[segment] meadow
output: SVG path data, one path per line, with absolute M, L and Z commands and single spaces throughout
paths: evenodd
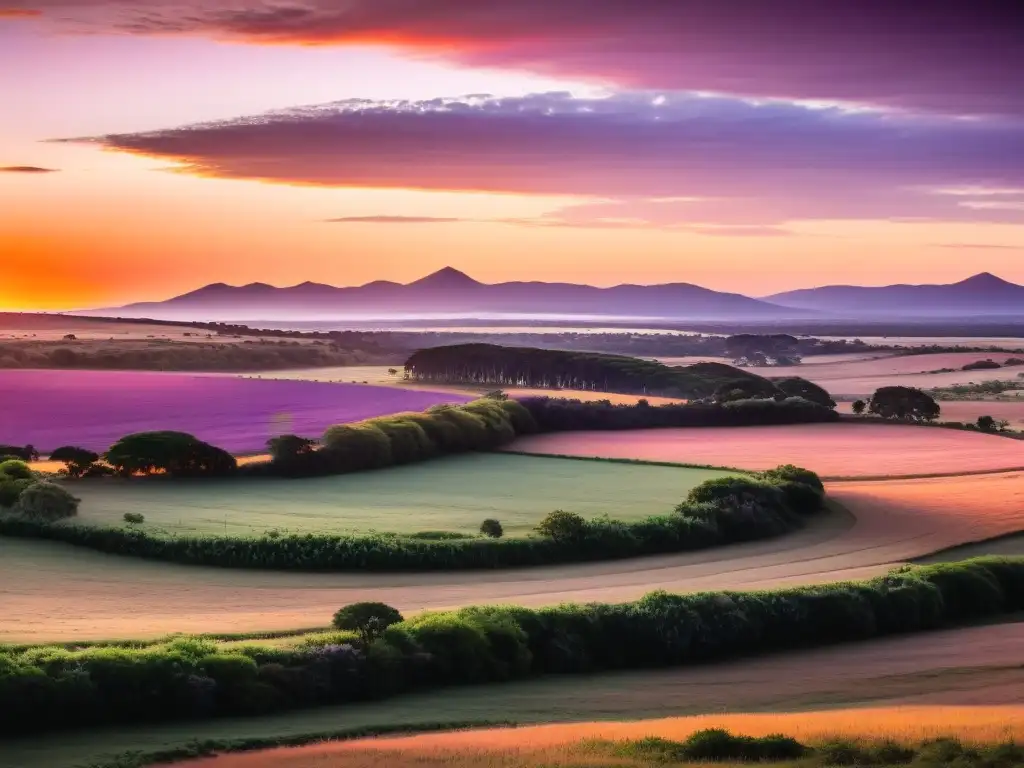
M 751 470 L 764 469 L 786 462 L 809 468 L 824 478 L 886 477 L 955 474 L 1024 468 L 1024 442 L 972 432 L 894 424 L 860 424 L 840 423 L 727 428 L 672 428 L 610 432 L 571 432 L 530 435 L 521 438 L 505 449 L 529 453 L 644 460 L 740 467 Z
M 270 478 L 215 481 L 162 479 L 83 481 L 68 486 L 82 501 L 75 524 L 121 526 L 124 513 L 135 512 L 145 515 L 145 523 L 139 527 L 152 533 L 258 536 L 270 530 L 292 533 L 451 532 L 477 536 L 482 520 L 494 517 L 502 523 L 506 536 L 528 536 L 540 520 L 555 508 L 573 511 L 589 519 L 605 516 L 626 522 L 669 513 L 693 487 L 707 479 L 735 474 L 726 471 L 480 453 L 441 458 L 430 462 L 360 473 L 294 480 Z
M 162 373 L 9 370 L 0 372 L 0 401 L 20 404 L 7 410 L 0 426 L 0 443 L 20 445 L 31 444 L 44 453 L 67 443 L 103 452 L 119 438 L 129 433 L 155 429 L 177 429 L 235 453 L 261 452 L 270 437 L 290 432 L 318 438 L 329 425 L 406 411 L 421 411 L 434 404 L 467 402 L 472 398 L 449 393 L 399 390 L 395 388 Z
M 338 606 L 361 600 L 381 600 L 406 612 L 485 604 L 551 605 L 567 601 L 622 601 L 636 598 L 655 588 L 681 593 L 725 589 L 752 590 L 799 584 L 827 583 L 879 575 L 895 565 L 964 543 L 991 539 L 1024 529 L 1024 473 L 1004 473 L 935 479 L 837 482 L 828 484 L 829 497 L 839 505 L 833 513 L 811 519 L 803 529 L 778 538 L 687 553 L 604 562 L 473 573 L 371 574 L 341 573 L 329 574 L 274 572 L 188 566 L 109 555 L 58 543 L 0 537 L 0 583 L 18 585 L 4 595 L 4 621 L 0 623 L 0 642 L 34 642 L 163 636 L 175 632 L 259 632 L 321 626 Z M 986 545 L 978 545 L 971 554 L 986 554 Z

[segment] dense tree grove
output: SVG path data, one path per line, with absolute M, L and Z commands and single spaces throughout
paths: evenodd
M 971 561 L 925 566 L 904 566 L 873 580 L 755 592 L 725 592 L 678 595 L 655 591 L 634 602 L 615 604 L 567 604 L 541 609 L 506 606 L 471 607 L 444 613 L 428 612 L 391 625 L 369 637 L 340 630 L 307 637 L 292 648 L 253 643 L 224 648 L 211 639 L 183 637 L 139 647 L 102 645 L 73 648 L 50 646 L 0 649 L 0 732 L 10 735 L 103 725 L 254 715 L 297 708 L 379 699 L 410 691 L 449 685 L 493 683 L 542 675 L 694 665 L 773 651 L 797 649 L 952 626 L 1024 610 L 1024 558 L 983 558 Z
M 801 377 L 786 377 L 770 380 L 786 397 L 798 397 L 828 408 L 835 408 L 837 404 L 831 396 L 829 392 L 819 385 Z
M 692 550 L 779 535 L 800 527 L 805 518 L 821 511 L 825 498 L 820 480 L 811 472 L 789 466 L 756 475 L 730 478 L 725 491 L 700 491 L 706 486 L 718 486 L 721 481 L 706 481 L 669 513 L 629 523 L 605 518 L 587 520 L 575 513 L 556 510 L 538 524 L 536 537 L 524 538 L 494 537 L 495 529 L 484 538 L 438 535 L 422 536 L 297 534 L 255 537 L 166 537 L 141 530 L 84 526 L 52 526 L 38 520 L 0 517 L 0 534 L 53 539 L 111 553 L 196 565 L 304 571 L 404 571 L 486 569 L 611 559 Z
M 131 434 L 119 439 L 104 455 L 105 462 L 123 477 L 141 474 L 165 473 L 177 477 L 224 476 L 232 474 L 238 467 L 234 457 L 222 449 L 204 442 L 186 433 L 171 431 L 155 431 Z
M 695 365 L 671 367 L 655 361 L 616 355 L 521 347 L 509 347 L 487 344 L 463 344 L 423 349 L 413 354 L 404 366 L 410 379 L 423 382 L 551 388 L 660 395 L 694 398 L 711 396 L 724 383 L 738 381 L 765 381 L 760 376 L 720 363 L 700 363 Z
M 928 422 L 936 420 L 940 414 L 940 406 L 930 395 L 917 388 L 899 386 L 888 386 L 877 389 L 868 404 L 868 413 L 884 418 L 907 421 Z

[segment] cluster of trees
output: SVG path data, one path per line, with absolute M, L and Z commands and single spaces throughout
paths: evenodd
M 761 367 L 770 366 L 784 366 L 795 365 L 801 363 L 800 344 L 797 338 L 788 334 L 738 334 L 725 338 L 725 346 L 727 355 L 735 359 L 737 364 Z
M 463 344 L 422 349 L 410 356 L 405 366 L 409 379 L 430 383 L 466 383 L 502 386 L 535 387 L 674 396 L 690 398 L 712 396 L 723 384 L 735 382 L 764 382 L 763 378 L 722 363 L 701 363 L 689 366 L 668 366 L 656 361 L 617 355 L 522 347 L 508 347 L 489 344 Z
M 787 397 L 781 400 L 757 398 L 720 402 L 701 402 L 652 406 L 642 399 L 636 405 L 614 404 L 609 401 L 584 401 L 545 397 L 528 397 L 519 401 L 531 414 L 541 432 L 567 431 L 636 429 L 671 427 L 750 426 L 831 422 L 840 420 L 838 414 L 831 408 L 797 397 Z
M 866 411 L 872 415 L 887 419 L 912 422 L 927 423 L 934 422 L 940 416 L 941 408 L 932 396 L 920 389 L 901 386 L 888 386 L 877 389 L 869 401 L 857 400 L 852 403 L 853 413 L 860 415 Z
M 818 477 L 808 471 L 788 466 L 756 475 L 707 481 L 696 488 L 670 513 L 630 523 L 607 519 L 587 520 L 570 512 L 555 511 L 539 524 L 536 537 L 502 539 L 500 521 L 488 520 L 480 528 L 487 538 L 438 536 L 407 537 L 394 534 L 360 535 L 268 535 L 261 537 L 166 537 L 135 529 L 47 525 L 43 522 L 20 518 L 0 519 L 0 534 L 58 540 L 110 553 L 196 565 L 306 571 L 402 571 L 486 569 L 612 559 L 691 550 L 780 535 L 801 526 L 805 518 L 823 509 L 824 489 Z
M 79 500 L 62 487 L 38 477 L 24 461 L 14 458 L 0 459 L 0 511 L 6 511 L 16 515 L 30 523 L 45 524 L 77 515 Z
M 114 475 L 129 477 L 141 475 L 164 474 L 174 477 L 225 477 L 237 472 L 237 461 L 230 453 L 186 433 L 174 431 L 151 431 L 131 434 L 121 438 L 102 455 L 88 449 L 69 445 L 58 448 L 50 455 L 50 459 L 65 463 L 63 474 L 71 478 L 88 478 Z
M 0 732 L 7 735 L 114 724 L 239 716 L 389 697 L 413 690 L 451 685 L 494 683 L 542 675 L 703 664 L 748 655 L 931 630 L 1024 610 L 1024 559 L 985 558 L 958 563 L 902 567 L 869 581 L 785 588 L 773 591 L 676 594 L 653 592 L 634 602 L 615 604 L 566 604 L 540 609 L 509 606 L 470 607 L 450 612 L 425 612 L 400 622 L 379 606 L 342 615 L 344 629 L 308 636 L 294 646 L 234 645 L 228 649 L 206 638 L 184 637 L 141 647 L 101 645 L 74 649 L 56 646 L 0 649 Z

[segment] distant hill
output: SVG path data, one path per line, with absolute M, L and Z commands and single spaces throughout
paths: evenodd
M 781 306 L 843 316 L 925 317 L 974 316 L 1024 316 L 1024 286 L 1012 283 L 986 272 L 952 284 L 924 285 L 893 285 L 881 287 L 865 287 L 838 285 L 791 291 L 765 297 L 765 301 Z
M 259 282 L 236 287 L 218 282 L 167 300 L 92 311 L 86 313 L 164 319 L 241 320 L 379 318 L 433 315 L 440 316 L 493 316 L 497 314 L 564 316 L 636 317 L 689 320 L 761 320 L 803 318 L 813 314 L 801 309 L 784 308 L 738 294 L 718 292 L 688 283 L 652 285 L 621 285 L 605 288 L 569 283 L 517 282 L 484 284 L 453 268 L 448 267 L 408 284 L 378 280 L 359 287 L 340 287 L 308 282 L 282 289 Z

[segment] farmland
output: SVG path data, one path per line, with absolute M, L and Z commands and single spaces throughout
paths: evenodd
M 951 474 L 1024 468 L 1024 442 L 982 434 L 936 428 L 872 423 L 868 424 L 822 424 L 728 428 L 695 428 L 562 433 L 525 436 L 508 449 L 531 453 L 634 459 L 764 469 L 786 462 L 804 466 L 827 478 L 885 477 L 933 474 Z
M 429 463 L 348 475 L 294 480 L 173 481 L 162 478 L 138 481 L 81 482 L 71 488 L 83 500 L 76 523 L 121 526 L 124 512 L 144 513 L 146 531 L 179 534 L 260 535 L 268 531 L 338 533 L 445 531 L 476 535 L 482 519 L 500 519 L 506 536 L 527 535 L 546 513 L 558 508 L 576 512 L 587 518 L 603 516 L 626 521 L 670 512 L 694 486 L 711 477 L 727 476 L 727 472 L 673 467 L 551 459 L 502 454 L 475 454 L 443 458 Z
M 0 443 L 23 445 L 30 442 L 43 452 L 71 443 L 102 452 L 125 434 L 146 430 L 173 429 L 185 431 L 234 453 L 259 452 L 271 436 L 290 432 L 318 436 L 331 424 L 410 410 L 420 411 L 434 404 L 467 402 L 471 397 L 425 391 L 404 391 L 393 388 L 173 374 L 80 371 L 0 371 L 0 397 L 6 403 L 20 403 L 18 408 L 8 410 L 0 427 Z
M 1024 473 L 1007 473 L 940 479 L 830 483 L 829 495 L 853 515 L 839 513 L 812 520 L 804 529 L 780 538 L 690 553 L 608 562 L 462 574 L 437 572 L 421 574 L 311 574 L 229 570 L 171 564 L 112 556 L 50 542 L 0 538 L 0 583 L 19 585 L 4 596 L 5 621 L 0 627 L 0 641 L 45 641 L 160 636 L 175 632 L 233 632 L 279 630 L 321 625 L 339 605 L 365 599 L 381 599 L 405 612 L 479 604 L 512 603 L 536 607 L 567 601 L 619 601 L 636 598 L 655 588 L 680 593 L 716 589 L 761 589 L 784 585 L 831 582 L 877 575 L 895 565 L 957 544 L 991 538 L 1024 529 Z

